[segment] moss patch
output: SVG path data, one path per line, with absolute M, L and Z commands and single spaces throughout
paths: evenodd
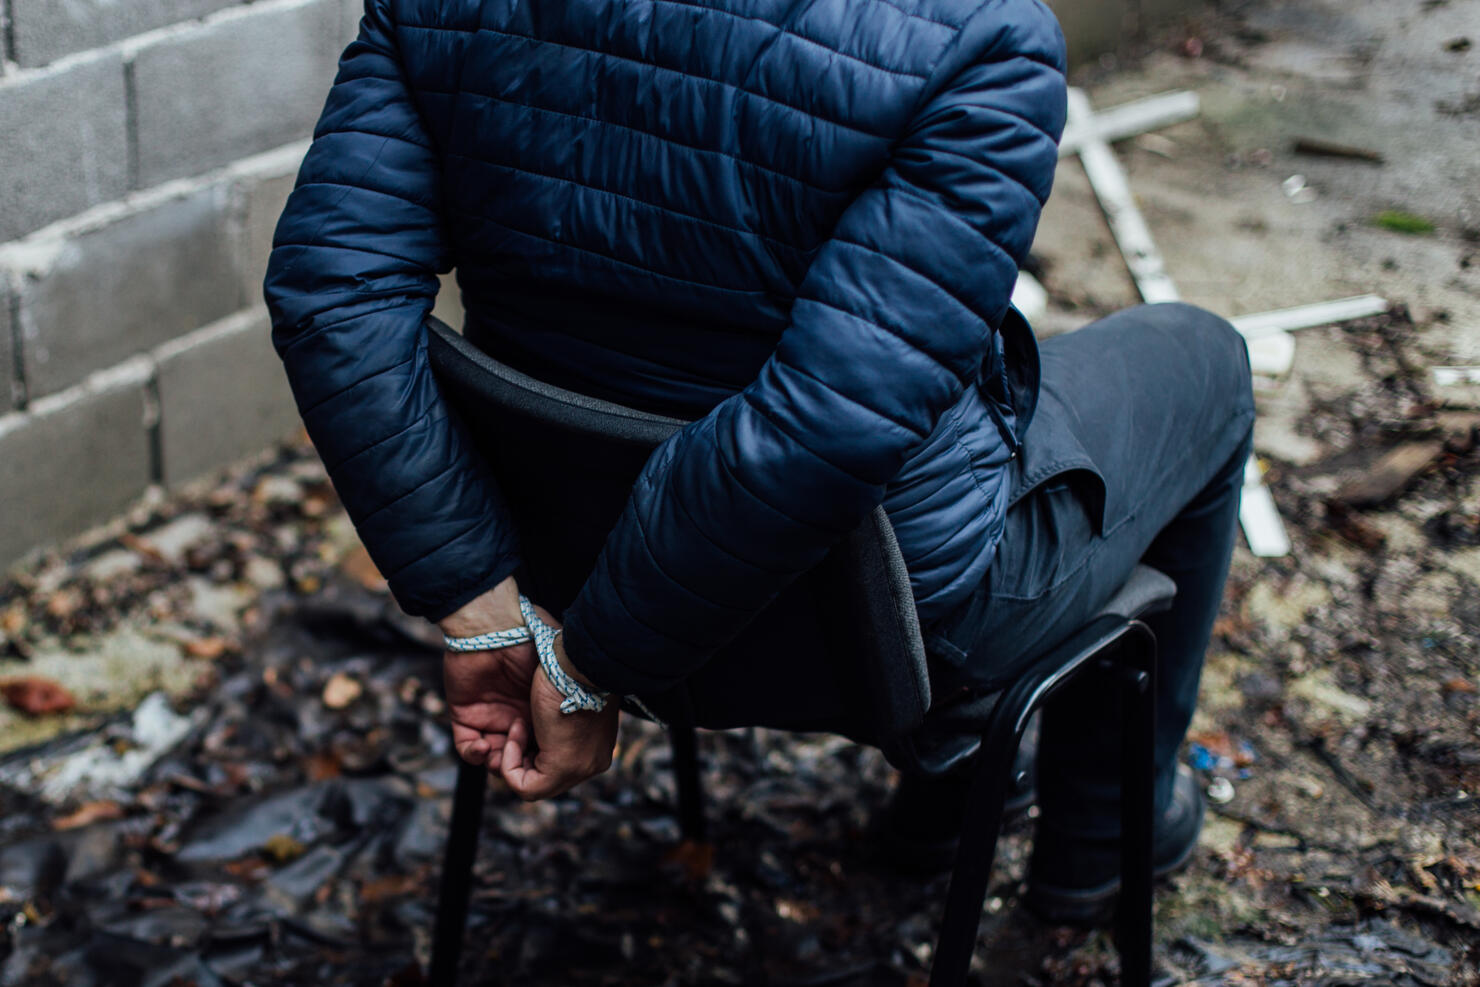
M 1434 223 L 1419 215 L 1400 210 L 1384 210 L 1373 217 L 1373 224 L 1380 228 L 1409 235 L 1425 235 L 1433 233 L 1436 228 Z

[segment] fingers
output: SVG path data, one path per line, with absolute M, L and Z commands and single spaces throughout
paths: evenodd
M 529 728 L 521 720 L 510 731 L 499 766 L 500 773 L 508 785 L 522 800 L 534 801 L 562 794 L 581 782 L 604 772 L 609 768 L 612 760 L 610 739 L 603 739 L 604 731 L 600 731 L 587 742 L 571 744 L 567 738 L 555 738 L 555 742 L 541 748 L 531 756 L 529 752 Z
M 506 743 L 506 735 L 502 733 L 485 733 L 468 726 L 453 722 L 452 729 L 454 747 L 461 759 L 471 764 L 488 767 L 494 771 L 498 770 Z
M 560 794 L 572 787 L 587 776 L 569 770 L 547 751 L 540 751 L 531 756 L 528 751 L 528 728 L 521 719 L 512 727 L 504 747 L 499 768 L 505 783 L 524 801 L 535 801 Z
M 452 722 L 452 731 L 454 747 L 461 758 L 471 764 L 483 764 L 487 762 L 490 749 L 489 743 L 482 733 L 468 726 Z
M 523 720 L 518 720 L 512 725 L 504 745 L 500 762 L 496 767 L 508 786 L 527 801 L 533 798 L 525 793 L 538 786 L 532 758 L 527 763 L 525 754 L 528 742 L 528 728 Z M 495 767 L 490 761 L 490 771 Z

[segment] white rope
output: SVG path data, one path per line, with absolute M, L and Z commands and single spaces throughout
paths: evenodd
M 444 636 L 445 647 L 451 652 L 462 653 L 499 649 L 525 643 L 533 639 L 541 666 L 551 683 L 565 698 L 560 707 L 562 713 L 569 714 L 584 710 L 599 711 L 604 709 L 609 694 L 586 689 L 562 670 L 554 651 L 554 639 L 561 631 L 550 627 L 541 620 L 528 599 L 521 594 L 519 602 L 525 626 L 465 637 Z M 664 730 L 668 725 L 657 716 L 634 694 L 624 697 L 644 715 Z
M 521 612 L 529 629 L 533 634 L 537 654 L 542 668 L 553 685 L 565 698 L 560 707 L 562 713 L 567 715 L 584 710 L 598 712 L 605 709 L 607 694 L 587 690 L 561 668 L 554 650 L 554 640 L 559 631 L 554 630 L 542 621 L 527 598 L 521 595 L 519 601 Z
M 451 652 L 464 653 L 500 649 L 528 642 L 532 636 L 528 628 L 523 626 L 467 637 L 456 638 L 444 635 L 445 647 Z
M 467 637 L 443 636 L 447 651 L 462 653 L 503 649 L 533 640 L 541 666 L 551 683 L 565 698 L 560 707 L 562 714 L 570 714 L 584 710 L 598 712 L 605 709 L 607 694 L 586 689 L 562 669 L 554 651 L 554 640 L 559 631 L 544 623 L 525 596 L 519 595 L 519 607 L 526 625 Z

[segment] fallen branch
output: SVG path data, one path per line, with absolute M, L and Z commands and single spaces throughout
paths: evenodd
M 1443 437 L 1402 443 L 1381 456 L 1366 472 L 1346 483 L 1333 495 L 1333 500 L 1354 507 L 1370 507 L 1382 504 L 1394 498 L 1404 490 L 1419 476 L 1428 470 L 1444 451 L 1445 443 Z
M 1396 888 L 1387 881 L 1379 879 L 1368 886 L 1357 891 L 1355 897 L 1373 906 L 1380 908 L 1394 907 L 1431 916 L 1440 917 L 1464 928 L 1480 931 L 1480 911 L 1428 895 L 1420 894 L 1407 888 Z
M 1294 151 L 1301 154 L 1357 160 L 1382 165 L 1386 159 L 1382 153 L 1371 149 L 1342 144 L 1317 138 L 1299 137 L 1294 140 Z
M 1322 736 L 1311 736 L 1298 742 L 1306 748 L 1331 771 L 1336 780 L 1367 808 L 1375 814 L 1382 815 L 1389 814 L 1388 810 L 1378 804 L 1370 794 L 1371 784 L 1353 774 L 1329 747 Z

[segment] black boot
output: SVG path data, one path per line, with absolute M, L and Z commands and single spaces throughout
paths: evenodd
M 1025 906 L 1043 921 L 1058 925 L 1097 926 L 1110 921 L 1121 885 L 1119 840 L 1115 839 L 1088 839 L 1064 833 L 1047 820 L 1040 820 L 1031 860 Z M 1182 868 L 1190 858 L 1202 826 L 1206 805 L 1201 786 L 1189 768 L 1180 765 L 1174 783 L 1170 804 L 1157 821 L 1152 850 L 1154 875 L 1160 879 Z
M 965 775 L 934 779 L 903 775 L 881 819 L 880 836 L 885 852 L 903 869 L 919 875 L 939 874 L 952 869 L 959 842 L 970 775 L 968 771 Z M 1035 716 L 1016 753 L 1013 779 L 1005 801 L 1003 818 L 1007 819 L 1026 811 L 1036 799 L 1037 721 Z

